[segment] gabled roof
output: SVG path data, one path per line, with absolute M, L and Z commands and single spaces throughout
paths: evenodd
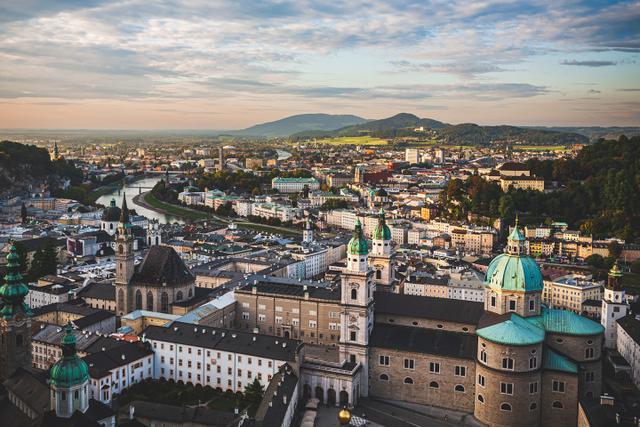
M 131 281 L 134 283 L 139 283 L 152 286 L 173 286 L 186 284 L 194 282 L 195 279 L 179 255 L 173 248 L 166 246 L 152 246 L 134 275 Z

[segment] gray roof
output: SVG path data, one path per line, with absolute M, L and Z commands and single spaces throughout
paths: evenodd
M 375 323 L 370 339 L 370 346 L 411 352 L 474 360 L 476 356 L 477 340 L 476 335 L 435 329 L 430 329 L 381 323 Z
M 153 351 L 141 343 L 132 343 L 123 341 L 120 346 L 103 351 L 93 353 L 84 357 L 84 361 L 88 364 L 90 376 L 95 379 L 101 378 L 107 375 L 113 370 L 137 360 L 153 355 Z
M 174 322 L 171 327 L 149 326 L 144 332 L 142 336 L 147 339 L 212 349 L 286 361 L 295 361 L 302 342 L 298 340 L 241 331 L 231 330 L 200 325 L 196 326 L 186 323 Z
M 105 283 L 90 283 L 78 292 L 77 297 L 98 299 L 106 300 L 115 301 L 115 286 L 111 284 Z
M 175 425 L 192 424 L 223 427 L 232 425 L 234 418 L 233 413 L 212 410 L 202 407 L 192 408 L 184 406 L 175 406 L 162 403 L 135 400 L 121 410 L 121 414 L 129 414 L 129 407 L 134 407 L 134 417 L 159 421 L 163 421 Z
M 166 246 L 152 246 L 139 266 L 131 281 L 134 283 L 138 283 L 150 286 L 173 286 L 191 283 L 195 281 L 194 277 L 186 266 L 181 258 L 173 248 Z
M 398 294 L 387 292 L 375 292 L 374 296 L 376 313 L 438 320 L 455 322 L 465 324 L 477 325 L 484 312 L 484 304 L 480 302 L 476 302 L 441 298 Z
M 262 426 L 267 427 L 280 425 L 291 403 L 298 382 L 298 378 L 293 370 L 288 364 L 284 364 L 273 377 L 266 390 L 255 415 L 257 426 Z

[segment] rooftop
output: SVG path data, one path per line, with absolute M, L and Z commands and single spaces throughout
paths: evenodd
M 375 292 L 374 297 L 377 313 L 420 318 L 425 318 L 476 325 L 484 313 L 484 304 L 480 302 L 476 302 L 441 298 L 398 294 L 386 292 Z

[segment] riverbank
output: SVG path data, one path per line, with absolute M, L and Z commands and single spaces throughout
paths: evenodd
M 133 177 L 134 178 L 129 181 L 126 179 L 131 177 L 126 175 L 122 178 L 109 184 L 102 186 L 96 188 L 89 193 L 88 197 L 93 204 L 95 204 L 97 200 L 104 195 L 109 193 L 117 189 L 121 186 L 126 183 L 131 183 L 145 178 L 147 176 L 145 174 L 141 174 Z
M 207 219 L 208 215 L 202 212 L 193 209 L 185 208 L 161 201 L 154 197 L 150 191 L 137 195 L 133 199 L 134 203 L 148 209 L 158 213 L 167 214 L 186 219 L 195 221 L 198 220 Z

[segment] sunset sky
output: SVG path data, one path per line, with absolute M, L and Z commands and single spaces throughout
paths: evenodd
M 232 129 L 302 113 L 354 114 L 371 119 L 407 112 L 452 123 L 544 125 L 640 125 L 640 1 L 617 2 L 599 1 L 426 1 L 250 1 L 50 0 L 0 1 L 0 128 L 171 129 Z

